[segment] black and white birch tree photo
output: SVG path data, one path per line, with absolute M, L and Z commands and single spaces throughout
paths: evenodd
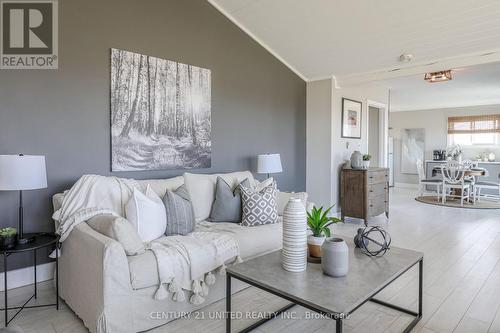
M 176 62 L 116 49 L 111 50 L 111 122 L 112 144 L 112 171 L 152 170 L 190 168 L 206 168 L 211 166 L 211 74 L 210 70 Z

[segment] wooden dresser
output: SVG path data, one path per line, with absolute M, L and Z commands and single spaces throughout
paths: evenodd
M 349 217 L 359 218 L 364 220 L 366 226 L 368 222 L 368 218 L 376 216 L 385 213 L 388 218 L 389 216 L 389 168 L 383 168 L 355 169 L 345 168 L 341 170 L 341 210 L 342 218 Z

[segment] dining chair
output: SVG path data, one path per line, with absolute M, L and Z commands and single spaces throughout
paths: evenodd
M 438 203 L 440 199 L 440 194 L 443 183 L 442 179 L 437 179 L 433 178 L 427 179 L 425 173 L 423 164 L 422 160 L 418 159 L 417 160 L 416 165 L 417 167 L 419 179 L 419 196 L 422 197 L 424 193 L 426 186 L 434 186 L 436 187 L 437 197 L 436 196 Z
M 470 160 L 466 159 L 468 160 L 463 160 L 461 163 L 463 166 L 465 170 L 465 177 L 464 175 L 465 180 L 470 182 L 472 195 L 473 197 L 473 202 L 477 201 L 476 200 L 476 191 L 475 187 L 476 177 L 472 175 L 467 175 L 467 170 L 470 170 L 474 168 L 478 167 L 478 162 Z
M 471 193 L 471 186 L 472 182 L 465 177 L 465 172 L 467 169 L 464 165 L 456 161 L 448 161 L 441 166 L 441 172 L 443 179 L 443 183 L 442 202 L 444 205 L 447 196 L 460 198 L 461 206 L 463 206 L 465 199 L 469 200 Z M 451 192 L 448 195 L 448 190 Z M 460 192 L 456 191 L 460 189 Z
M 485 181 L 481 180 L 481 178 L 485 178 L 489 176 L 488 170 L 486 168 L 485 171 L 485 175 L 481 177 L 477 177 L 479 178 L 475 181 L 474 188 L 474 195 L 475 199 L 479 202 L 481 198 L 481 197 L 491 199 L 495 199 L 499 201 L 500 201 L 500 174 L 499 174 L 496 182 L 494 181 Z M 485 194 L 481 194 L 481 189 L 490 189 L 498 191 L 498 196 L 496 195 Z

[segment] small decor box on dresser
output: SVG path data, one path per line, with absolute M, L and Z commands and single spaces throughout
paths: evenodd
M 345 216 L 363 219 L 366 226 L 369 218 L 385 213 L 388 218 L 389 214 L 389 168 L 383 168 L 353 169 L 344 167 L 341 172 L 341 212 L 343 220 Z

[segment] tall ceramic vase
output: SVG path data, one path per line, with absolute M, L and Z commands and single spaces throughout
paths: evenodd
M 296 198 L 291 198 L 285 208 L 283 215 L 283 238 L 282 261 L 282 267 L 286 270 L 292 272 L 301 272 L 305 270 L 307 265 L 307 221 L 305 208 L 300 199 Z

